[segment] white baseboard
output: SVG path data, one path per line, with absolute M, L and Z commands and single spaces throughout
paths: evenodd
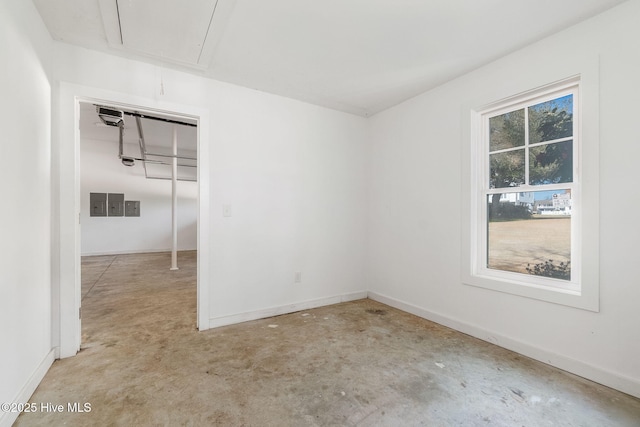
M 585 362 L 558 354 L 509 337 L 504 336 L 468 323 L 424 309 L 402 301 L 373 292 L 368 292 L 368 298 L 464 333 L 490 343 L 521 354 L 544 363 L 631 395 L 640 398 L 640 382 L 632 378 L 626 377 L 601 367 L 594 366 Z
M 362 291 L 353 293 L 305 301 L 282 306 L 266 308 L 261 310 L 211 318 L 209 320 L 209 328 L 214 328 L 224 326 L 281 315 L 314 308 L 350 301 L 367 298 L 367 291 Z
M 55 354 L 55 350 L 51 350 L 45 357 L 19 392 L 12 402 L 6 402 L 9 403 L 27 403 L 46 374 L 54 361 Z M 13 424 L 20 414 L 16 412 L 8 412 L 0 411 L 0 427 L 9 427 Z
M 85 252 L 81 253 L 81 257 L 88 256 L 104 256 L 123 255 L 132 254 L 153 253 L 170 252 L 172 251 L 171 247 L 166 249 L 146 249 L 136 250 L 114 251 L 90 252 Z M 196 247 L 192 249 L 179 249 L 178 252 L 192 251 L 196 251 Z

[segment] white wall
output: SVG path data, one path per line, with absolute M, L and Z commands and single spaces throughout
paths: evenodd
M 640 231 L 634 226 L 640 200 L 628 191 L 640 146 L 635 126 L 636 78 L 640 73 L 637 19 L 640 13 L 639 1 L 633 1 L 376 116 L 369 120 L 139 62 L 52 42 L 31 3 L 15 0 L 0 3 L 0 53 L 6 60 L 0 70 L 4 87 L 0 111 L 4 131 L 0 159 L 3 188 L 12 205 L 30 208 L 1 210 L 2 238 L 0 242 L 0 330 L 3 338 L 0 359 L 0 401 L 26 400 L 52 360 L 51 348 L 59 344 L 57 327 L 50 319 L 61 317 L 63 331 L 73 327 L 77 312 L 58 314 L 58 303 L 78 296 L 74 284 L 79 267 L 75 263 L 57 265 L 58 256 L 66 261 L 69 235 L 81 210 L 79 176 L 75 177 L 76 152 L 68 131 L 74 127 L 73 110 L 65 93 L 78 87 L 141 99 L 147 108 L 182 105 L 206 111 L 210 132 L 205 138 L 210 186 L 205 189 L 209 216 L 199 220 L 212 240 L 203 267 L 209 270 L 204 299 L 211 326 L 296 307 L 358 296 L 368 288 L 389 301 L 487 339 L 640 395 L 640 342 L 637 338 L 639 288 L 634 267 Z M 601 125 L 601 226 L 601 312 L 594 313 L 462 285 L 460 281 L 461 225 L 461 142 L 463 106 L 504 91 L 515 72 L 532 74 L 540 62 L 561 58 L 575 51 L 600 55 Z M 451 208 L 451 215 L 437 215 L 432 207 L 434 198 Z M 231 205 L 232 217 L 222 217 L 222 205 Z M 293 284 L 294 272 L 302 272 L 302 284 Z M 13 414 L 1 414 L 0 424 L 8 424 Z
M 213 256 L 221 265 L 215 271 L 211 303 L 213 312 L 224 316 L 365 290 L 363 271 L 365 234 L 365 119 L 264 94 L 225 86 L 223 101 L 216 106 L 217 120 L 211 125 L 218 137 L 212 148 L 212 192 L 214 199 L 212 222 L 214 229 Z M 231 204 L 234 217 L 222 218 L 216 204 Z M 302 272 L 302 284 L 293 284 L 295 271 Z M 226 323 L 226 319 L 217 319 L 216 324 Z
M 206 118 L 211 134 L 200 143 L 209 149 L 208 169 L 199 171 L 208 174 L 210 189 L 207 196 L 211 207 L 208 218 L 200 218 L 200 226 L 208 229 L 210 257 L 202 261 L 200 266 L 210 269 L 209 280 L 205 285 L 205 303 L 210 314 L 206 327 L 242 320 L 283 310 L 365 296 L 364 269 L 366 178 L 365 164 L 366 120 L 355 116 L 179 72 L 54 42 L 54 75 L 56 80 L 80 89 L 95 88 L 118 96 L 125 94 L 143 99 L 146 108 L 163 109 L 167 104 L 193 106 L 209 112 Z M 64 182 L 73 182 L 73 141 L 68 136 L 73 124 L 69 116 L 69 99 L 62 97 L 54 117 L 60 117 L 63 137 L 54 137 L 54 147 L 62 151 L 60 173 Z M 74 202 L 64 191 L 61 195 L 62 237 L 74 226 Z M 70 286 L 74 274 L 72 266 L 62 273 L 61 293 Z M 232 217 L 223 217 L 223 205 L 231 205 Z M 302 272 L 302 284 L 294 284 L 294 273 Z M 160 94 L 160 78 L 163 82 L 164 94 Z
M 114 141 L 81 139 L 80 167 L 81 171 L 81 255 L 92 255 L 166 251 L 171 250 L 172 237 L 171 202 L 172 198 L 171 181 L 145 178 L 143 166 L 139 161 L 132 167 L 123 166 L 118 156 L 117 132 Z M 197 241 L 197 206 L 198 186 L 196 182 L 178 181 L 178 250 L 195 250 Z M 90 217 L 89 212 L 89 198 L 91 193 L 124 193 L 126 200 L 140 200 L 141 217 Z
M 369 237 L 367 263 L 368 287 L 378 298 L 474 335 L 631 393 L 640 397 L 640 341 L 638 331 L 640 320 L 637 258 L 640 229 L 637 225 L 640 197 L 630 196 L 629 189 L 635 181 L 636 162 L 640 157 L 640 139 L 637 130 L 638 77 L 640 73 L 640 2 L 632 1 L 497 61 L 371 118 L 371 141 Z M 495 101 L 510 95 L 515 82 L 530 81 L 540 85 L 539 78 L 557 65 L 600 55 L 600 312 L 596 313 L 461 284 L 462 226 L 461 179 L 469 174 L 462 170 L 462 136 L 469 119 L 469 108 L 480 100 Z M 447 216 L 434 203 L 449 210 Z
M 0 179 L 3 196 L 2 208 L 0 212 L 0 349 L 0 402 L 26 401 L 54 359 L 51 350 L 51 233 L 50 213 L 51 207 L 51 166 L 50 133 L 51 119 L 50 52 L 51 40 L 32 3 L 16 0 L 0 2 L 0 44 L 2 95 L 0 99 L 0 125 L 2 132 L 0 147 Z M 1 411 L 0 425 L 10 425 L 19 414 Z

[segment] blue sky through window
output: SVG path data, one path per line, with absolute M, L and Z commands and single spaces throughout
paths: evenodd
M 573 114 L 573 96 L 574 95 L 570 94 L 565 96 L 531 106 L 530 108 L 534 110 L 541 111 L 551 111 L 555 108 L 561 111 L 563 110 L 570 114 Z

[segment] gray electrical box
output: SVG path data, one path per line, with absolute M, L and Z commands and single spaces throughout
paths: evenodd
M 108 193 L 108 216 L 124 216 L 124 194 L 118 193 Z
M 139 217 L 140 215 L 140 201 L 125 201 L 125 216 L 130 217 Z
M 90 217 L 99 216 L 107 216 L 107 193 L 90 193 Z

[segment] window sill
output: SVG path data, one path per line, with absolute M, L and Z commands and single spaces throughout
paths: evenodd
M 472 286 L 519 296 L 595 312 L 599 312 L 599 301 L 597 292 L 589 292 L 589 287 L 582 286 L 580 291 L 550 286 L 542 284 L 538 284 L 506 278 L 500 278 L 489 275 L 475 274 L 463 274 L 462 281 L 464 285 Z

